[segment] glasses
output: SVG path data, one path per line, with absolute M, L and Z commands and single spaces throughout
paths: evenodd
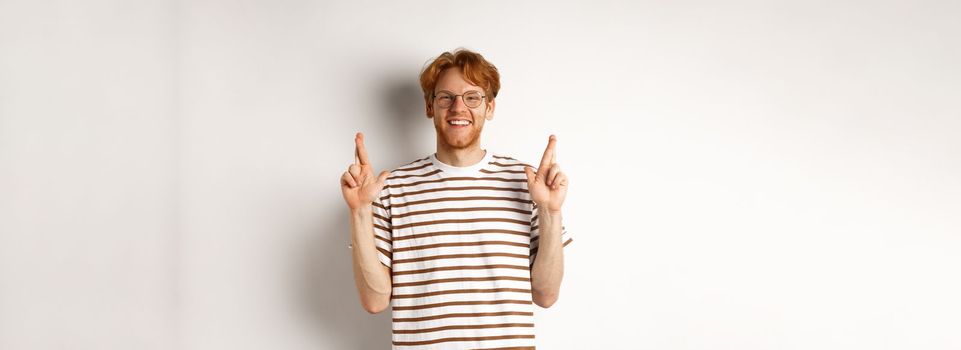
M 442 108 L 446 108 L 450 107 L 458 96 L 463 96 L 464 104 L 469 108 L 475 108 L 481 105 L 482 101 L 487 97 L 482 95 L 477 91 L 469 91 L 461 95 L 455 95 L 445 91 L 434 93 L 433 97 L 437 103 L 438 107 Z

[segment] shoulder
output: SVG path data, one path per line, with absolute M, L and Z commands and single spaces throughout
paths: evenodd
M 432 167 L 429 155 L 399 166 L 389 171 L 389 174 L 386 182 L 388 189 L 392 184 L 396 184 L 398 180 L 414 177 L 422 177 L 431 175 Z
M 425 176 L 430 170 L 430 157 L 429 155 L 396 167 L 388 171 L 389 174 L 381 193 L 381 200 L 389 201 L 391 195 L 396 194 L 397 188 L 402 186 L 404 182 L 401 180 L 408 178 Z
M 489 163 L 495 166 L 523 170 L 525 166 L 530 166 L 536 170 L 535 165 L 520 159 L 512 156 L 508 154 L 493 152 L 492 155 L 492 161 Z
M 424 157 L 420 158 L 399 166 L 389 171 L 391 177 L 412 173 L 415 173 L 419 170 L 425 169 L 431 164 L 429 155 Z

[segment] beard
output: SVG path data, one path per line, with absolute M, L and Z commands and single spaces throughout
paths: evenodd
M 439 139 L 451 149 L 465 149 L 479 142 L 481 131 L 481 127 L 477 127 L 477 123 L 471 123 L 466 132 L 452 132 L 449 125 L 444 121 L 441 123 L 434 122 L 435 130 Z

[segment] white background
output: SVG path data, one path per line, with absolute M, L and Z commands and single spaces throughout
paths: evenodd
M 961 3 L 954 1 L 633 1 L 629 2 L 483 1 L 85 1 L 0 0 L 0 349 L 381 349 L 390 347 L 389 312 L 368 316 L 356 298 L 348 249 L 348 218 L 337 180 L 353 159 L 353 133 L 363 130 L 376 171 L 390 169 L 434 152 L 434 132 L 423 111 L 417 73 L 433 56 L 461 46 L 481 52 L 499 68 L 503 78 L 494 118 L 485 129 L 482 146 L 531 162 L 538 161 L 550 133 L 558 134 L 558 161 L 572 179 L 563 219 L 575 240 L 565 251 L 565 278 L 558 304 L 536 314 L 538 347 L 548 349 L 959 349 L 961 336 Z

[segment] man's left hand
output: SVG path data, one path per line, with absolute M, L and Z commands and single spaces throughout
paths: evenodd
M 548 144 L 536 174 L 531 167 L 525 167 L 525 172 L 527 176 L 529 192 L 534 202 L 541 208 L 546 208 L 551 212 L 559 212 L 566 196 L 569 181 L 566 175 L 561 171 L 559 166 L 556 162 L 556 136 L 551 135 Z

